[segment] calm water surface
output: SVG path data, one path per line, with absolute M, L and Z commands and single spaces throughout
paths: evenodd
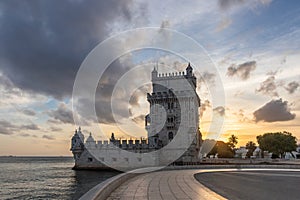
M 0 157 L 0 199 L 77 199 L 90 189 L 99 183 L 109 178 L 118 174 L 118 172 L 85 171 L 75 171 L 71 169 L 74 164 L 73 158 L 69 157 Z

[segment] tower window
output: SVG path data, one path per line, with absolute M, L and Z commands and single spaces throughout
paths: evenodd
M 172 140 L 173 138 L 173 132 L 169 132 L 168 135 L 169 140 Z

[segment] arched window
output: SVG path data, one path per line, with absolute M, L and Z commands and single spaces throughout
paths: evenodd
M 169 140 L 172 140 L 173 138 L 173 132 L 169 132 L 168 135 Z

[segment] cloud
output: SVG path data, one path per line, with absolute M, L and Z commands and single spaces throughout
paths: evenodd
M 229 18 L 223 18 L 222 20 L 218 25 L 216 29 L 216 32 L 220 32 L 227 28 L 232 24 L 232 20 Z
M 139 107 L 139 103 L 138 100 L 139 102 L 139 97 L 141 97 L 137 94 L 139 93 L 134 93 L 130 98 L 129 103 L 131 106 L 135 106 Z
M 259 0 L 260 3 L 264 5 L 268 5 L 273 1 L 271 0 Z
M 113 77 L 110 77 L 110 80 L 107 82 L 100 83 L 97 89 L 95 100 L 95 105 L 92 105 L 92 101 L 89 99 L 83 97 L 78 99 L 76 105 L 76 114 L 86 120 L 91 122 L 98 123 L 104 123 L 106 124 L 115 123 L 114 117 L 113 117 L 111 105 L 112 101 L 111 99 L 113 90 L 115 86 L 116 83 Z M 120 106 L 118 110 L 122 110 L 122 113 L 125 113 L 128 109 L 128 105 L 126 107 L 120 104 L 116 106 Z M 89 109 L 93 109 L 91 108 L 95 107 L 97 118 L 97 120 L 93 115 L 94 111 Z M 131 100 L 130 103 L 135 103 Z M 128 104 L 129 102 L 125 102 Z M 115 73 L 118 74 L 120 73 Z
M 39 130 L 39 128 L 36 124 L 20 125 L 15 125 L 8 121 L 2 119 L 1 121 L 0 119 L 0 134 L 9 135 L 11 135 L 17 132 L 24 130 Z
M 10 135 L 14 133 L 13 131 L 6 127 L 2 127 L 1 125 L 0 130 L 0 134 L 6 135 Z
M 56 124 L 63 123 L 61 121 L 54 119 L 49 119 L 48 118 L 47 123 Z
M 35 111 L 26 109 L 21 112 L 24 114 L 30 116 L 35 116 L 36 115 Z
M 94 111 L 93 110 L 89 110 L 93 108 L 92 102 L 91 100 L 86 98 L 82 98 L 78 99 L 76 106 L 76 113 L 86 120 L 91 122 L 98 123 L 96 122 L 107 124 L 115 123 L 114 116 L 113 118 L 110 101 L 105 98 L 97 97 L 99 98 L 95 98 L 95 106 L 97 117 L 98 115 L 97 119 L 93 118 L 96 117 L 92 115 Z
M 146 94 L 151 91 L 151 85 L 149 84 L 145 84 L 147 85 L 142 85 L 142 86 L 136 89 L 130 97 L 129 103 L 131 107 L 140 107 L 140 105 L 139 101 L 141 98 L 142 97 L 146 99 Z
M 13 125 L 13 124 L 5 120 L 0 120 L 0 134 L 9 135 L 14 134 L 15 131 L 19 130 L 19 127 L 17 125 Z
M 239 121 L 240 122 L 253 123 L 253 120 L 251 120 L 245 115 L 245 111 L 243 109 L 239 109 L 239 111 L 232 114 L 236 115 Z
M 275 81 L 275 76 L 269 76 L 266 80 L 261 83 L 259 88 L 255 90 L 257 91 L 255 92 L 257 92 L 267 95 L 274 96 L 278 97 L 279 96 L 277 92 L 277 85 Z
M 30 137 L 31 135 L 26 133 L 22 133 L 18 135 L 21 135 L 19 136 L 26 137 Z
M 219 7 L 223 10 L 227 10 L 232 7 L 236 6 L 240 6 L 246 4 L 251 4 L 255 6 L 258 5 L 268 5 L 273 1 L 271 0 L 253 0 L 249 1 L 243 0 L 220 0 L 218 1 Z
M 56 139 L 52 136 L 48 135 L 43 135 L 42 138 L 50 140 L 54 140 Z
M 164 40 L 162 41 L 161 41 L 165 48 L 169 47 L 170 43 L 171 36 L 170 32 L 169 32 L 164 29 L 170 28 L 170 21 L 168 20 L 163 20 L 161 23 L 161 24 L 159 32 L 161 34 L 164 36 Z
M 274 70 L 276 71 L 271 71 L 267 72 L 267 75 L 270 76 L 276 76 L 278 72 L 278 70 Z
M 218 3 L 220 8 L 225 10 L 230 8 L 230 7 L 243 4 L 245 1 L 246 0 L 219 0 Z
M 131 117 L 129 110 L 134 111 L 132 108 L 135 107 L 139 107 L 139 101 L 142 96 L 146 97 L 147 92 L 151 92 L 150 91 L 151 84 L 142 85 L 146 79 L 147 81 L 150 77 L 150 69 L 152 69 L 153 65 L 149 68 L 149 73 L 144 72 L 148 70 L 144 70 L 142 74 L 138 69 L 137 71 L 133 70 L 128 73 L 125 81 L 123 76 L 127 71 L 135 65 L 127 60 L 122 60 L 122 64 L 119 58 L 113 62 L 106 70 L 100 80 L 96 91 L 95 100 L 95 105 L 91 105 L 92 101 L 89 99 L 81 97 L 76 101 L 76 105 L 75 111 L 81 118 L 86 120 L 90 122 L 97 123 L 111 124 L 116 122 L 113 115 L 112 110 L 112 105 L 115 112 L 115 117 L 118 117 L 118 119 Z M 92 115 L 94 111 L 89 109 L 93 109 L 91 108 L 95 107 L 98 118 L 97 119 Z M 117 85 L 118 81 L 122 79 L 122 80 L 120 84 L 124 85 Z M 115 92 L 114 100 L 112 99 L 113 91 Z M 125 91 L 124 89 L 125 83 L 126 84 Z M 130 113 L 135 114 L 137 113 Z
M 20 133 L 19 136 L 24 137 L 32 137 L 36 138 L 37 136 L 36 135 L 32 135 L 27 133 Z
M 225 114 L 225 108 L 223 106 L 219 106 L 213 109 L 214 113 L 221 115 L 219 116 L 224 116 Z
M 256 69 L 256 61 L 250 61 L 238 65 L 234 64 L 233 64 L 229 67 L 228 67 L 227 71 L 227 75 L 231 77 L 234 76 L 236 76 L 243 80 L 245 80 L 249 79 L 250 75 L 250 73 Z
M 279 100 L 272 100 L 257 110 L 253 113 L 255 122 L 263 121 L 266 122 L 287 121 L 295 119 L 296 116 L 297 115 L 290 112 L 290 108 L 288 106 L 288 102 L 281 99 L 277 99 Z
M 143 123 L 145 120 L 145 115 L 140 115 L 135 117 L 132 119 L 132 120 L 137 123 Z
M 132 20 L 132 16 L 131 10 L 133 2 L 130 0 L 116 0 L 104 1 L 92 0 L 88 2 L 82 1 L 60 1 L 58 5 L 56 1 L 36 1 L 24 0 L 21 2 L 17 0 L 0 1 L 1 12 L 0 19 L 0 72 L 4 73 L 12 82 L 17 87 L 21 89 L 36 93 L 40 93 L 53 96 L 60 99 L 64 97 L 69 97 L 72 91 L 74 80 L 78 69 L 81 63 L 89 51 L 101 41 L 108 37 L 113 28 L 112 25 L 118 26 L 122 23 L 125 27 Z M 138 15 L 139 10 L 133 14 Z
M 299 83 L 295 81 L 289 83 L 288 84 L 285 88 L 290 94 L 292 94 L 298 89 L 299 85 Z
M 56 110 L 47 111 L 49 116 L 54 118 L 54 119 L 66 124 L 74 124 L 73 115 L 72 111 L 65 105 L 67 104 L 61 103 Z
M 55 132 L 59 132 L 63 130 L 64 129 L 57 127 L 52 127 L 54 126 L 50 127 L 50 131 Z
M 5 76 L 2 74 L 0 74 L 0 86 L 4 88 L 4 89 L 9 91 L 12 92 L 12 91 L 15 87 L 11 80 L 10 80 Z
M 200 82 L 205 83 L 209 85 L 213 85 L 215 84 L 215 80 L 216 74 L 206 71 L 202 73 L 201 72 L 201 76 L 199 80 Z M 201 87 L 201 84 L 200 85 Z
M 201 103 L 200 110 L 200 117 L 202 117 L 207 108 L 207 107 L 211 107 L 210 102 L 209 100 L 205 100 L 204 103 Z
M 24 125 L 20 126 L 20 129 L 25 130 L 23 129 L 28 130 L 39 130 L 40 128 L 35 124 L 27 124 L 29 125 Z

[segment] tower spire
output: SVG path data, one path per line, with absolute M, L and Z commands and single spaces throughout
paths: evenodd
M 158 73 L 154 65 L 152 73 L 152 79 L 157 77 L 158 75 Z
M 186 67 L 186 72 L 187 76 L 191 77 L 193 74 L 193 69 L 190 64 L 190 63 L 189 61 L 187 68 Z

